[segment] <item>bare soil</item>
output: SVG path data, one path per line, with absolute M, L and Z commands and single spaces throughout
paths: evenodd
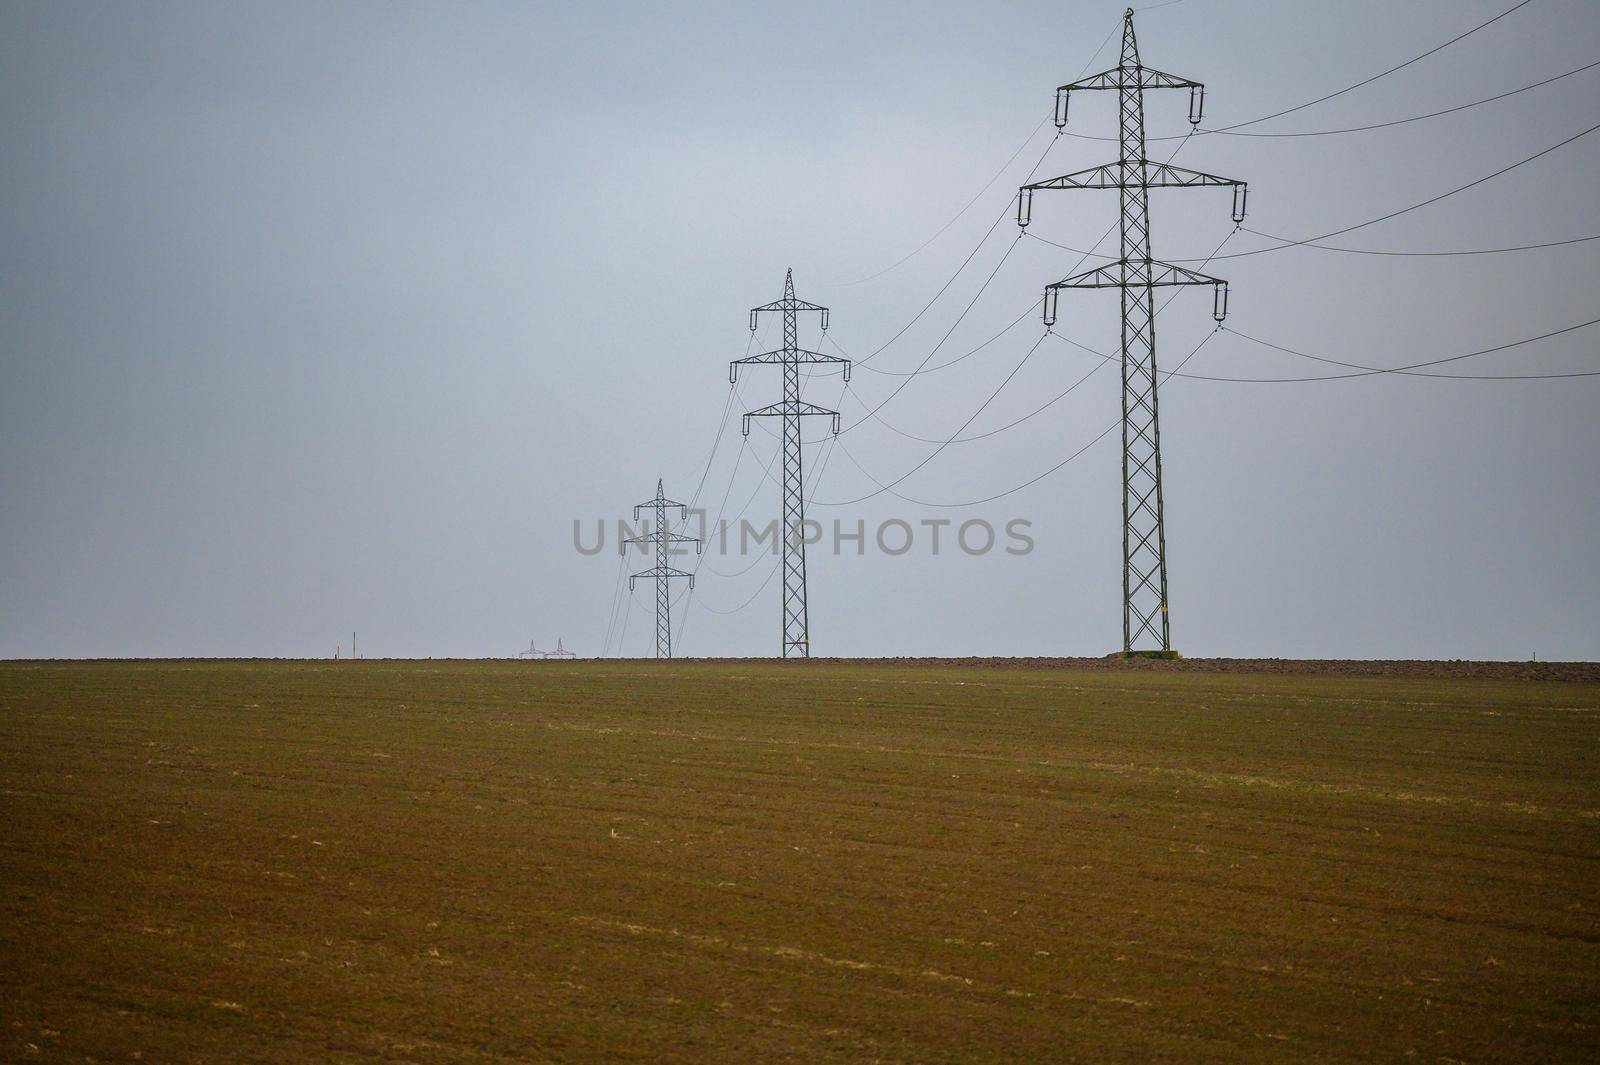
M 0 663 L 0 1059 L 21 1061 L 502 1062 L 1600 1061 L 1600 686 L 1591 664 L 1132 662 L 1097 660 L 927 662 L 175 662 Z

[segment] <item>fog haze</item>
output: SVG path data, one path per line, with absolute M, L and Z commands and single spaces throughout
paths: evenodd
M 1054 86 L 1114 62 L 1121 3 L 1007 4 L 3 4 L 0 23 L 0 656 L 328 656 L 356 630 L 368 656 L 510 655 L 533 641 L 599 654 L 610 626 L 618 556 L 577 552 L 572 525 L 628 516 L 663 477 L 669 496 L 776 517 L 772 425 L 740 437 L 739 413 L 780 398 L 777 369 L 748 369 L 701 487 L 729 390 L 728 363 L 749 351 L 748 308 L 778 298 L 790 267 L 800 296 L 832 308 L 831 340 L 863 360 L 910 321 L 978 246 L 947 292 L 867 366 L 901 373 L 946 362 L 997 334 L 1078 260 L 1043 241 L 1018 240 L 1009 219 L 978 244 L 1047 145 Z M 1189 656 L 1588 658 L 1600 657 L 1600 498 L 1594 490 L 1600 379 L 1490 381 L 1381 376 L 1315 383 L 1256 384 L 1173 378 L 1161 391 L 1173 645 Z M 818 521 L 1029 520 L 1036 548 L 1028 554 L 810 552 L 811 632 L 817 655 L 1103 654 L 1121 645 L 1120 498 L 1115 432 L 1033 486 L 980 506 L 932 509 L 884 495 L 842 507 L 874 486 L 815 419 L 805 432 Z M 1369 366 L 1398 366 L 1499 345 L 1596 318 L 1600 242 L 1477 257 L 1379 257 L 1298 248 L 1207 265 L 1232 283 L 1231 328 L 1287 347 Z M 1420 202 L 1534 154 L 1599 122 L 1600 67 L 1478 108 L 1391 128 L 1327 137 L 1194 137 L 1179 162 L 1250 182 L 1251 229 L 1310 237 Z M 1136 17 L 1145 64 L 1207 83 L 1207 127 L 1244 121 L 1316 98 L 1419 54 L 1510 6 L 1510 0 L 1326 5 L 1187 0 Z M 1317 131 L 1405 118 L 1513 90 L 1600 58 L 1600 8 L 1581 0 L 1538 0 L 1496 24 L 1379 82 L 1251 130 Z M 1437 204 L 1328 241 L 1339 246 L 1406 251 L 1493 248 L 1600 234 L 1599 133 Z M 896 489 L 931 503 L 987 498 L 1035 478 L 1117 422 L 1114 367 L 1010 431 L 949 446 Z M 750 560 L 712 556 L 676 616 L 683 655 L 773 655 L 780 639 L 778 583 Z M 879 413 L 900 432 L 942 440 L 959 429 L 1040 337 L 1036 313 L 971 357 L 911 380 Z M 862 417 L 905 379 L 864 369 L 808 383 L 806 399 L 843 412 L 843 445 L 870 475 L 892 481 L 934 450 Z M 1096 356 L 1048 338 L 966 431 L 978 434 L 1027 414 L 1096 367 Z M 1226 190 L 1153 192 L 1154 254 L 1203 259 L 1231 231 Z M 1594 327 L 1438 369 L 1486 375 L 1600 370 Z M 1029 234 L 1086 249 L 1116 221 L 1114 192 L 1039 193 Z M 1242 379 L 1339 372 L 1221 332 L 1183 370 Z M 1118 343 L 1115 292 L 1066 293 L 1056 332 L 1104 352 Z M 1185 291 L 1159 319 L 1160 364 L 1173 367 L 1211 330 L 1210 293 Z M 1114 143 L 1062 136 L 1038 169 L 1042 178 L 1113 160 Z M 1114 95 L 1075 97 L 1069 133 L 1115 135 Z M 1150 136 L 1184 133 L 1187 93 L 1148 96 Z M 651 654 L 650 589 L 640 586 L 620 651 Z M 887 272 L 960 212 L 1026 140 L 1013 165 L 927 247 Z M 836 352 L 805 322 L 801 345 Z M 1238 232 L 1226 252 L 1270 243 Z

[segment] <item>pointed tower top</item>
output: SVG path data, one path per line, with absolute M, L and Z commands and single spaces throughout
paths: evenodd
M 1133 22 L 1134 9 L 1130 7 L 1125 12 L 1120 65 L 1124 68 L 1139 68 L 1139 61 L 1137 45 Z
M 658 478 L 657 493 L 657 498 L 663 498 L 663 479 Z
M 794 288 L 792 278 L 792 268 L 788 268 L 786 272 L 784 298 L 791 299 L 794 297 Z

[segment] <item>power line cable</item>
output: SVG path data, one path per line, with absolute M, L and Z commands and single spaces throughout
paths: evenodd
M 739 613 L 756 601 L 781 567 L 781 557 L 774 560 L 773 568 L 754 593 L 737 607 L 726 610 L 710 606 L 701 599 L 693 600 L 696 604 L 712 613 L 725 616 Z M 814 502 L 816 487 L 820 482 L 838 438 L 832 436 L 830 444 L 824 454 L 813 477 L 812 494 L 807 503 Z M 760 561 L 760 556 L 744 570 L 739 571 L 741 575 L 753 568 Z
M 1599 324 L 1599 318 L 1493 347 L 1393 368 L 1374 367 L 1312 354 L 1268 341 L 1219 325 L 1216 331 L 1229 333 L 1271 349 L 1315 361 L 1362 371 L 1358 373 L 1295 378 L 1240 378 L 1177 373 L 1176 369 L 1163 375 L 1217 382 L 1250 383 L 1292 383 L 1340 380 L 1389 374 L 1463 380 L 1506 380 L 1561 379 L 1594 376 L 1600 376 L 1600 371 L 1585 371 L 1538 374 L 1487 375 L 1463 374 L 1419 373 L 1420 368 L 1450 363 L 1510 349 Z M 1103 364 L 1116 361 L 1116 357 L 1056 333 L 1059 339 L 1080 350 L 1104 360 Z
M 615 651 L 617 657 L 622 657 L 625 641 L 626 629 L 632 613 L 633 598 L 631 589 L 623 599 L 622 623 L 617 640 Z
M 692 510 L 696 507 L 725 432 L 735 396 L 734 387 L 730 381 L 728 392 L 710 452 L 701 472 L 697 486 L 686 509 Z
M 967 505 L 977 505 L 981 503 L 989 502 L 997 498 L 1001 498 L 1005 495 L 1010 494 L 1010 491 L 989 499 L 980 500 L 969 504 L 945 504 L 933 503 L 912 498 L 894 490 L 893 486 L 903 480 L 904 476 L 893 482 L 887 485 L 884 484 L 866 470 L 846 447 L 845 453 L 852 463 L 861 472 L 874 484 L 878 486 L 878 491 L 870 493 L 859 498 L 848 502 L 853 503 L 860 502 L 873 497 L 883 492 L 887 492 L 905 501 L 927 506 L 951 507 Z M 1070 456 L 1060 464 L 1059 464 L 1038 477 L 1011 491 L 1019 490 L 1028 486 L 1045 476 L 1047 476 L 1066 463 L 1074 458 L 1089 446 L 1103 438 L 1112 429 L 1108 429 L 1106 432 L 1097 437 L 1082 449 Z M 1205 336 L 1184 359 L 1179 362 L 1178 369 L 1184 365 L 1198 353 L 1216 332 L 1215 330 Z M 1211 258 L 1215 258 L 1220 253 L 1222 249 L 1232 238 L 1237 228 L 1228 232 L 1217 245 L 1211 254 L 1205 261 L 1209 262 Z M 1162 313 L 1181 292 L 1181 288 L 1174 290 L 1159 306 L 1155 308 L 1155 313 L 1157 317 Z M 1062 337 L 1062 339 L 1075 346 L 1082 347 L 1087 351 L 1100 357 L 1104 360 L 1110 358 L 1102 354 L 1067 338 Z M 1158 370 L 1157 373 L 1160 378 L 1165 379 L 1169 379 L 1174 371 L 1163 372 Z M 1181 143 L 1169 157 L 1169 162 L 1182 149 L 1183 145 Z M 1085 375 L 1085 377 L 1068 389 L 1068 393 L 1077 387 L 1090 375 Z M 1047 329 L 1043 336 L 1040 339 L 1041 343 L 1044 336 L 1056 335 L 1051 330 Z M 985 401 L 985 405 L 998 394 L 999 388 Z M 1056 400 L 1052 400 L 1050 404 L 1046 404 L 1047 407 L 1060 399 L 1064 397 L 1067 393 L 1062 393 Z M 1013 424 L 1018 424 L 1028 418 L 1034 416 L 1031 414 L 1020 420 Z M 953 436 L 958 437 L 960 433 L 966 426 L 965 425 Z M 847 505 L 845 504 L 834 504 L 824 503 L 821 505 Z M 1000 388 L 1004 387 L 1005 382 L 1003 382 Z M 971 419 L 969 419 L 967 424 L 970 424 Z M 1082 261 L 1080 258 L 1080 266 Z M 1116 428 L 1115 424 L 1112 428 Z M 1003 428 L 1009 428 L 1009 426 Z
M 1445 257 L 1490 255 L 1553 248 L 1600 240 L 1600 234 L 1548 242 L 1491 248 L 1447 250 L 1409 251 L 1382 249 L 1364 249 L 1326 245 L 1310 241 L 1297 241 L 1248 227 L 1240 227 L 1246 232 L 1268 239 L 1284 242 L 1284 247 L 1293 244 L 1322 250 L 1353 254 L 1399 257 Z
M 1423 114 L 1357 126 L 1320 130 L 1277 132 L 1241 132 L 1235 129 L 1201 129 L 1198 135 L 1215 134 L 1239 137 L 1268 138 L 1296 138 L 1341 135 L 1382 129 L 1437 118 L 1502 100 L 1548 85 L 1599 66 L 1600 59 L 1568 71 L 1524 86 L 1471 102 Z
M 1342 235 L 1380 223 L 1428 206 L 1492 180 L 1564 147 L 1600 129 L 1600 124 L 1596 124 L 1543 150 L 1492 173 L 1449 191 L 1378 217 L 1313 237 L 1294 241 L 1275 247 L 1228 254 L 1219 258 L 1236 258 L 1278 250 L 1283 247 L 1302 245 Z
M 602 646 L 601 657 L 606 657 L 610 649 L 612 637 L 615 629 L 619 596 L 623 575 L 626 569 L 626 559 L 624 555 L 618 559 L 617 575 L 610 603 L 607 627 Z
M 1600 371 L 1584 371 L 1541 374 L 1477 375 L 1417 373 L 1419 369 L 1456 362 L 1488 354 L 1507 350 L 1600 324 L 1598 318 L 1514 341 L 1462 354 L 1389 368 L 1372 367 L 1308 353 L 1254 337 L 1232 329 L 1223 330 L 1262 346 L 1315 361 L 1356 369 L 1354 373 L 1292 378 L 1240 378 L 1187 374 L 1175 375 L 1198 380 L 1238 383 L 1297 383 L 1341 380 L 1382 375 L 1400 375 L 1469 380 L 1506 380 L 1561 379 L 1600 376 Z
M 928 302 L 919 310 L 915 316 L 886 341 L 865 358 L 852 360 L 856 366 L 863 365 L 876 358 L 897 341 L 938 301 L 977 255 L 1010 211 L 1009 198 L 1007 205 L 996 217 L 979 241 L 954 272 Z M 1033 166 L 1024 182 L 1031 179 L 1060 138 L 1058 134 L 1050 142 Z
M 1106 364 L 1101 362 L 1095 364 L 1091 369 L 1054 397 L 1028 414 L 993 429 L 965 437 L 959 436 L 947 439 L 925 437 L 902 430 L 875 414 L 874 418 L 887 429 L 907 439 L 930 444 L 957 444 L 983 440 L 1014 428 L 1059 403 L 1102 369 Z M 854 398 L 854 394 L 846 390 Z
M 1005 251 L 977 291 L 937 344 L 932 347 L 912 374 L 903 378 L 890 394 L 869 413 L 875 413 L 894 399 L 926 365 L 943 346 L 983 295 L 1020 242 L 1021 231 L 1016 239 L 1008 244 Z M 841 433 L 848 432 L 860 425 L 861 420 L 840 429 Z
M 1039 337 L 996 388 L 956 431 L 951 438 L 944 441 L 914 466 L 887 485 L 879 485 L 880 491 L 886 490 L 900 483 L 922 468 L 955 440 L 1008 385 L 1029 361 L 1051 331 L 1048 327 Z M 871 498 L 880 492 L 874 492 L 856 499 L 828 502 L 824 501 L 821 505 L 830 506 L 850 505 Z M 869 416 L 876 417 L 877 409 L 869 411 Z
M 1323 96 L 1271 114 L 1222 127 L 1193 130 L 1188 133 L 1146 138 L 1147 142 L 1171 140 L 1182 136 L 1224 134 L 1265 122 L 1315 106 L 1375 82 L 1436 54 L 1499 21 L 1533 1 L 1523 0 L 1511 8 L 1423 53 L 1379 73 Z M 1102 141 L 1117 141 L 1116 137 L 1071 133 L 1065 135 L 1080 139 Z M 1308 135 L 1321 135 L 1317 130 Z M 1280 134 L 1286 136 L 1300 134 Z
M 889 266 L 873 274 L 855 281 L 827 284 L 823 287 L 848 287 L 874 280 L 896 269 L 928 247 L 970 210 L 1006 171 L 1038 133 L 1053 118 L 1053 113 L 1043 117 L 1002 166 L 985 184 L 950 220 L 914 250 Z M 1080 75 L 1086 74 L 1115 35 L 1118 27 L 1114 25 L 1086 62 Z M 1153 7 L 1169 6 L 1182 0 L 1169 0 Z
M 860 367 L 871 373 L 886 376 L 907 377 L 936 372 L 954 365 L 979 352 L 1005 335 L 1018 325 L 1040 306 L 1041 300 L 1036 300 L 999 332 L 967 352 L 938 365 L 917 370 L 907 371 L 882 370 L 867 366 Z M 848 358 L 848 354 L 830 335 L 826 335 L 828 342 L 844 356 Z
M 1596 124 L 1538 152 L 1489 174 L 1445 192 L 1394 211 L 1348 226 L 1303 239 L 1284 239 L 1277 245 L 1215 256 L 1216 259 L 1232 259 L 1269 253 L 1292 247 L 1318 247 L 1318 242 L 1375 225 L 1428 206 L 1483 184 L 1537 160 L 1599 130 L 1600 124 Z M 1043 238 L 1034 233 L 1033 238 L 1061 249 L 1075 253 L 1108 259 L 1112 257 L 1091 251 L 1087 252 Z M 1180 258 L 1167 261 L 1180 264 L 1212 261 Z M 1571 242 L 1594 239 L 1586 236 Z M 1549 246 L 1569 242 L 1553 242 Z M 1342 251 L 1348 249 L 1325 249 Z
M 1001 499 L 1026 489 L 1050 476 L 1075 460 L 1122 425 L 1119 419 L 1091 440 L 1042 473 L 1016 486 L 983 498 L 958 502 L 939 502 L 919 499 L 908 496 L 892 488 L 884 489 L 887 493 L 907 502 L 922 506 L 946 509 L 963 508 L 982 505 Z M 1179 369 L 1196 355 L 1219 331 L 1213 330 L 1207 334 L 1178 365 Z M 840 448 L 847 457 L 865 477 L 877 483 L 870 473 L 863 468 L 846 446 L 841 443 Z M 1169 378 L 1175 371 L 1157 371 L 1164 378 Z
M 1410 66 L 1437 53 L 1498 22 L 1526 6 L 1534 0 L 1520 0 L 1516 4 L 1490 19 L 1423 53 L 1365 79 L 1318 98 L 1268 115 L 1208 131 L 1222 133 L 1265 122 L 1318 105 L 1370 84 Z
M 956 441 L 962 431 L 970 424 L 972 419 L 994 399 L 1021 367 L 1022 363 L 1019 363 L 1018 365 L 999 387 L 986 398 L 980 407 L 978 412 L 975 412 L 973 416 L 950 438 L 938 441 L 928 440 L 924 442 L 938 443 L 939 447 L 933 453 L 926 457 L 915 467 L 910 471 L 890 483 L 891 485 L 899 483 L 922 466 L 947 445 Z M 903 381 L 900 386 L 896 388 L 895 392 L 893 393 L 882 402 L 875 407 L 869 407 L 859 398 L 852 393 L 852 397 L 866 409 L 866 416 L 846 428 L 845 431 L 860 425 L 869 419 L 877 420 L 893 431 L 900 432 L 890 425 L 878 415 L 881 410 L 909 381 L 909 380 Z M 871 478 L 869 474 L 869 479 L 879 487 L 879 492 L 870 493 L 855 500 L 847 501 L 840 501 L 831 503 L 825 502 L 821 505 L 835 506 L 833 505 L 846 505 L 850 503 L 863 501 L 872 497 L 887 489 L 884 485 L 875 478 Z M 1229 231 L 1213 252 L 1211 257 L 1208 257 L 1207 262 L 1212 257 L 1214 257 L 1228 241 L 1237 229 Z M 1106 231 L 1099 240 L 1097 240 L 1094 246 L 1096 248 L 1108 238 L 1111 232 L 1117 228 L 1114 222 Z M 1080 253 L 1080 258 L 1077 264 L 1068 271 L 1070 273 L 1074 271 L 1084 263 L 1090 253 Z M 1034 347 L 1029 350 L 1028 354 L 1024 356 L 1022 362 L 1026 362 L 1042 341 L 1044 336 L 1041 336 L 1039 340 L 1035 342 Z M 1185 141 L 1176 146 L 1168 158 L 1168 162 L 1175 158 L 1177 154 L 1181 151 L 1184 146 Z M 1158 314 L 1160 309 L 1164 309 L 1166 305 L 1170 303 L 1172 299 L 1176 298 L 1177 291 L 1168 297 L 1158 310 Z M 851 455 L 851 461 L 859 467 L 859 463 Z M 928 356 L 924 358 L 924 365 L 928 358 L 931 358 L 932 352 Z M 1025 231 L 1019 231 L 1018 240 L 1019 239 Z M 1057 400 L 1064 397 L 1066 393 L 1061 394 L 1063 395 L 1057 397 Z M 1026 417 L 1017 422 L 1012 424 L 1020 424 L 1020 421 L 1026 420 Z M 997 272 L 1001 264 L 997 264 L 995 272 Z M 988 279 L 992 281 L 994 274 L 992 273 Z M 977 295 L 982 296 L 982 288 Z M 1012 328 L 1008 325 L 1007 330 L 1003 330 L 1002 333 Z M 1047 329 L 1044 335 L 1049 335 L 1049 330 Z M 949 334 L 947 333 L 944 339 L 948 339 Z M 988 433 L 984 436 L 991 435 L 995 435 L 992 433 Z M 977 296 L 975 296 L 973 302 L 976 302 Z M 970 303 L 967 310 L 972 308 Z M 1072 388 L 1078 387 L 1076 383 Z M 1016 246 L 1013 242 L 1012 249 Z M 1013 327 L 1017 322 L 1012 322 Z M 843 353 L 843 348 L 838 349 Z M 836 341 L 834 346 L 838 348 Z M 901 435 L 909 435 L 902 432 Z M 956 324 L 959 325 L 960 318 Z M 914 375 L 917 371 L 912 371 Z M 988 282 L 986 280 L 985 288 Z M 951 327 L 953 332 L 954 326 Z M 1035 306 L 1038 306 L 1036 301 Z M 944 342 L 941 339 L 941 344 Z M 1079 384 L 1083 383 L 1080 380 Z M 1069 392 L 1073 389 L 1068 389 Z M 845 387 L 848 389 L 848 385 Z M 1050 404 L 1046 404 L 1048 407 Z M 1038 413 L 1036 410 L 1034 413 Z M 1031 417 L 1032 415 L 1026 416 Z
M 874 370 L 870 367 L 865 367 L 865 363 L 884 349 L 880 348 L 865 360 L 858 360 L 852 359 L 854 366 L 867 368 L 871 372 L 875 372 L 893 376 L 899 376 L 907 378 L 916 376 L 920 373 L 931 372 L 953 365 L 958 362 L 984 348 L 1014 327 L 1031 311 L 1033 307 L 1037 307 L 1042 300 L 1036 300 L 1034 303 L 1000 333 L 991 338 L 970 351 L 937 367 L 927 368 L 926 365 L 927 360 L 937 351 L 937 346 L 934 352 L 930 352 L 917 367 L 910 371 L 899 372 L 895 371 L 878 371 Z M 1072 251 L 1076 254 L 1080 255 L 1078 262 L 1068 269 L 1066 273 L 1070 274 L 1081 268 L 1090 256 L 1097 254 L 1095 250 L 1099 248 L 1118 228 L 1118 224 L 1114 221 L 1102 234 L 1100 238 L 1091 246 L 1091 250 L 1086 252 L 1075 249 L 1070 249 L 1058 244 L 1055 246 Z M 1188 142 L 1188 138 L 1184 137 L 1168 157 L 1166 162 L 1171 163 L 1182 150 Z M 829 334 L 828 341 L 843 355 L 850 358 L 849 353 L 842 348 L 834 338 Z M 977 295 L 963 312 L 962 317 L 964 318 L 966 313 L 971 310 L 972 305 L 976 302 L 977 296 L 981 296 L 983 289 L 980 289 Z M 1029 175 L 1030 180 L 1039 167 L 1043 162 L 1042 156 Z M 884 405 L 888 403 L 900 389 L 904 387 L 904 382 L 888 398 L 884 400 Z M 960 324 L 961 318 L 958 318 L 956 322 L 951 328 L 951 332 Z M 941 346 L 950 337 L 948 332 L 945 337 L 939 342 Z M 1027 230 L 1019 230 L 1019 237 L 1027 234 Z M 990 277 L 983 287 L 987 287 L 988 281 L 992 281 L 993 273 Z M 1001 218 L 1005 218 L 1005 213 L 1009 213 L 1009 206 L 1006 212 L 1002 213 Z M 1008 249 L 1007 254 L 1008 256 L 1011 250 L 1016 246 L 1013 244 L 1012 249 Z M 998 264 L 995 271 L 998 272 Z M 879 410 L 883 404 L 880 403 Z M 994 228 L 992 225 L 991 232 Z
M 850 287 L 872 281 L 896 269 L 928 247 L 948 230 L 971 209 L 1004 173 L 1044 127 L 1051 122 L 1051 116 L 1045 115 L 1002 166 L 966 204 L 948 221 L 914 250 L 884 269 L 854 281 L 826 284 L 822 287 L 838 288 Z

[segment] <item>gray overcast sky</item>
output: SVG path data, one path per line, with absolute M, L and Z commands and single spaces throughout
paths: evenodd
M 623 516 L 663 478 L 679 500 L 694 494 L 728 395 L 727 362 L 746 353 L 748 307 L 777 298 L 790 265 L 801 296 L 833 307 L 833 340 L 863 358 L 906 325 L 972 250 L 1051 138 L 1043 129 L 969 213 L 903 266 L 860 284 L 925 241 L 995 174 L 1119 22 L 1121 3 L 1054 0 L 1005 4 L 3 4 L 0 25 L 0 656 L 325 655 L 357 629 L 368 655 L 508 655 L 529 641 L 600 651 L 619 561 L 574 551 L 572 521 Z M 1161 392 L 1174 646 L 1191 655 L 1600 658 L 1600 497 L 1594 489 L 1600 380 L 1492 382 L 1388 377 L 1271 386 L 1175 379 Z M 812 637 L 817 654 L 1101 654 L 1120 643 L 1120 507 L 1115 433 L 1030 488 L 984 506 L 936 510 L 881 496 L 856 506 L 820 506 L 861 494 L 906 471 L 933 449 L 869 422 L 808 453 L 820 520 L 1031 519 L 1037 548 L 1025 557 L 941 553 L 810 555 Z M 1600 243 L 1473 258 L 1397 258 L 1292 250 L 1213 263 L 1232 283 L 1232 327 L 1279 345 L 1385 367 L 1474 350 L 1596 318 Z M 1402 127 L 1320 138 L 1199 137 L 1178 161 L 1251 181 L 1250 227 L 1308 237 L 1408 206 L 1535 153 L 1600 121 L 1600 68 L 1498 102 Z M 1309 3 L 1185 0 L 1138 16 L 1145 63 L 1208 83 L 1208 125 L 1246 120 L 1328 93 L 1419 53 L 1509 7 L 1511 0 Z M 1404 117 L 1488 97 L 1600 59 L 1600 8 L 1590 0 L 1537 0 L 1491 28 L 1375 84 L 1251 130 L 1321 130 Z M 1496 247 L 1600 234 L 1600 132 L 1473 190 L 1333 242 L 1394 251 Z M 1038 476 L 1117 421 L 1116 374 L 1108 369 L 1015 430 L 947 448 L 897 488 L 934 503 L 986 497 Z M 770 563 L 713 556 L 679 617 L 685 654 L 775 654 L 780 608 Z M 949 437 L 1014 368 L 1042 330 L 1032 316 L 971 358 L 911 381 L 880 414 L 903 433 Z M 1074 264 L 1070 253 L 1024 239 L 929 364 L 938 365 L 996 334 Z M 941 299 L 870 366 L 906 372 L 939 343 L 1016 236 L 1004 222 Z M 1157 256 L 1204 258 L 1231 229 L 1226 192 L 1176 189 L 1152 196 Z M 1027 414 L 1096 366 L 1096 357 L 1049 339 L 969 428 L 970 436 Z M 703 499 L 775 517 L 779 493 L 761 474 L 775 441 L 758 427 L 743 454 L 735 416 L 706 475 Z M 1467 374 L 1600 370 L 1600 329 L 1442 367 Z M 1041 193 L 1030 233 L 1086 248 L 1115 220 L 1113 192 Z M 1301 376 L 1330 369 L 1221 333 L 1184 370 L 1218 376 Z M 1114 292 L 1064 297 L 1058 332 L 1107 351 L 1117 343 Z M 1162 364 L 1172 366 L 1210 330 L 1209 293 L 1189 290 L 1160 319 Z M 806 396 L 856 422 L 904 379 L 860 370 L 842 399 L 838 377 L 816 379 Z M 1053 144 L 1040 177 L 1110 161 L 1114 145 L 1065 136 Z M 1113 134 L 1115 99 L 1088 93 L 1074 101 L 1072 133 Z M 1186 93 L 1148 100 L 1151 135 L 1183 132 Z M 777 399 L 777 370 L 744 376 L 738 406 Z M 636 604 L 622 650 L 649 654 L 652 623 Z M 1241 232 L 1225 252 L 1267 243 Z

